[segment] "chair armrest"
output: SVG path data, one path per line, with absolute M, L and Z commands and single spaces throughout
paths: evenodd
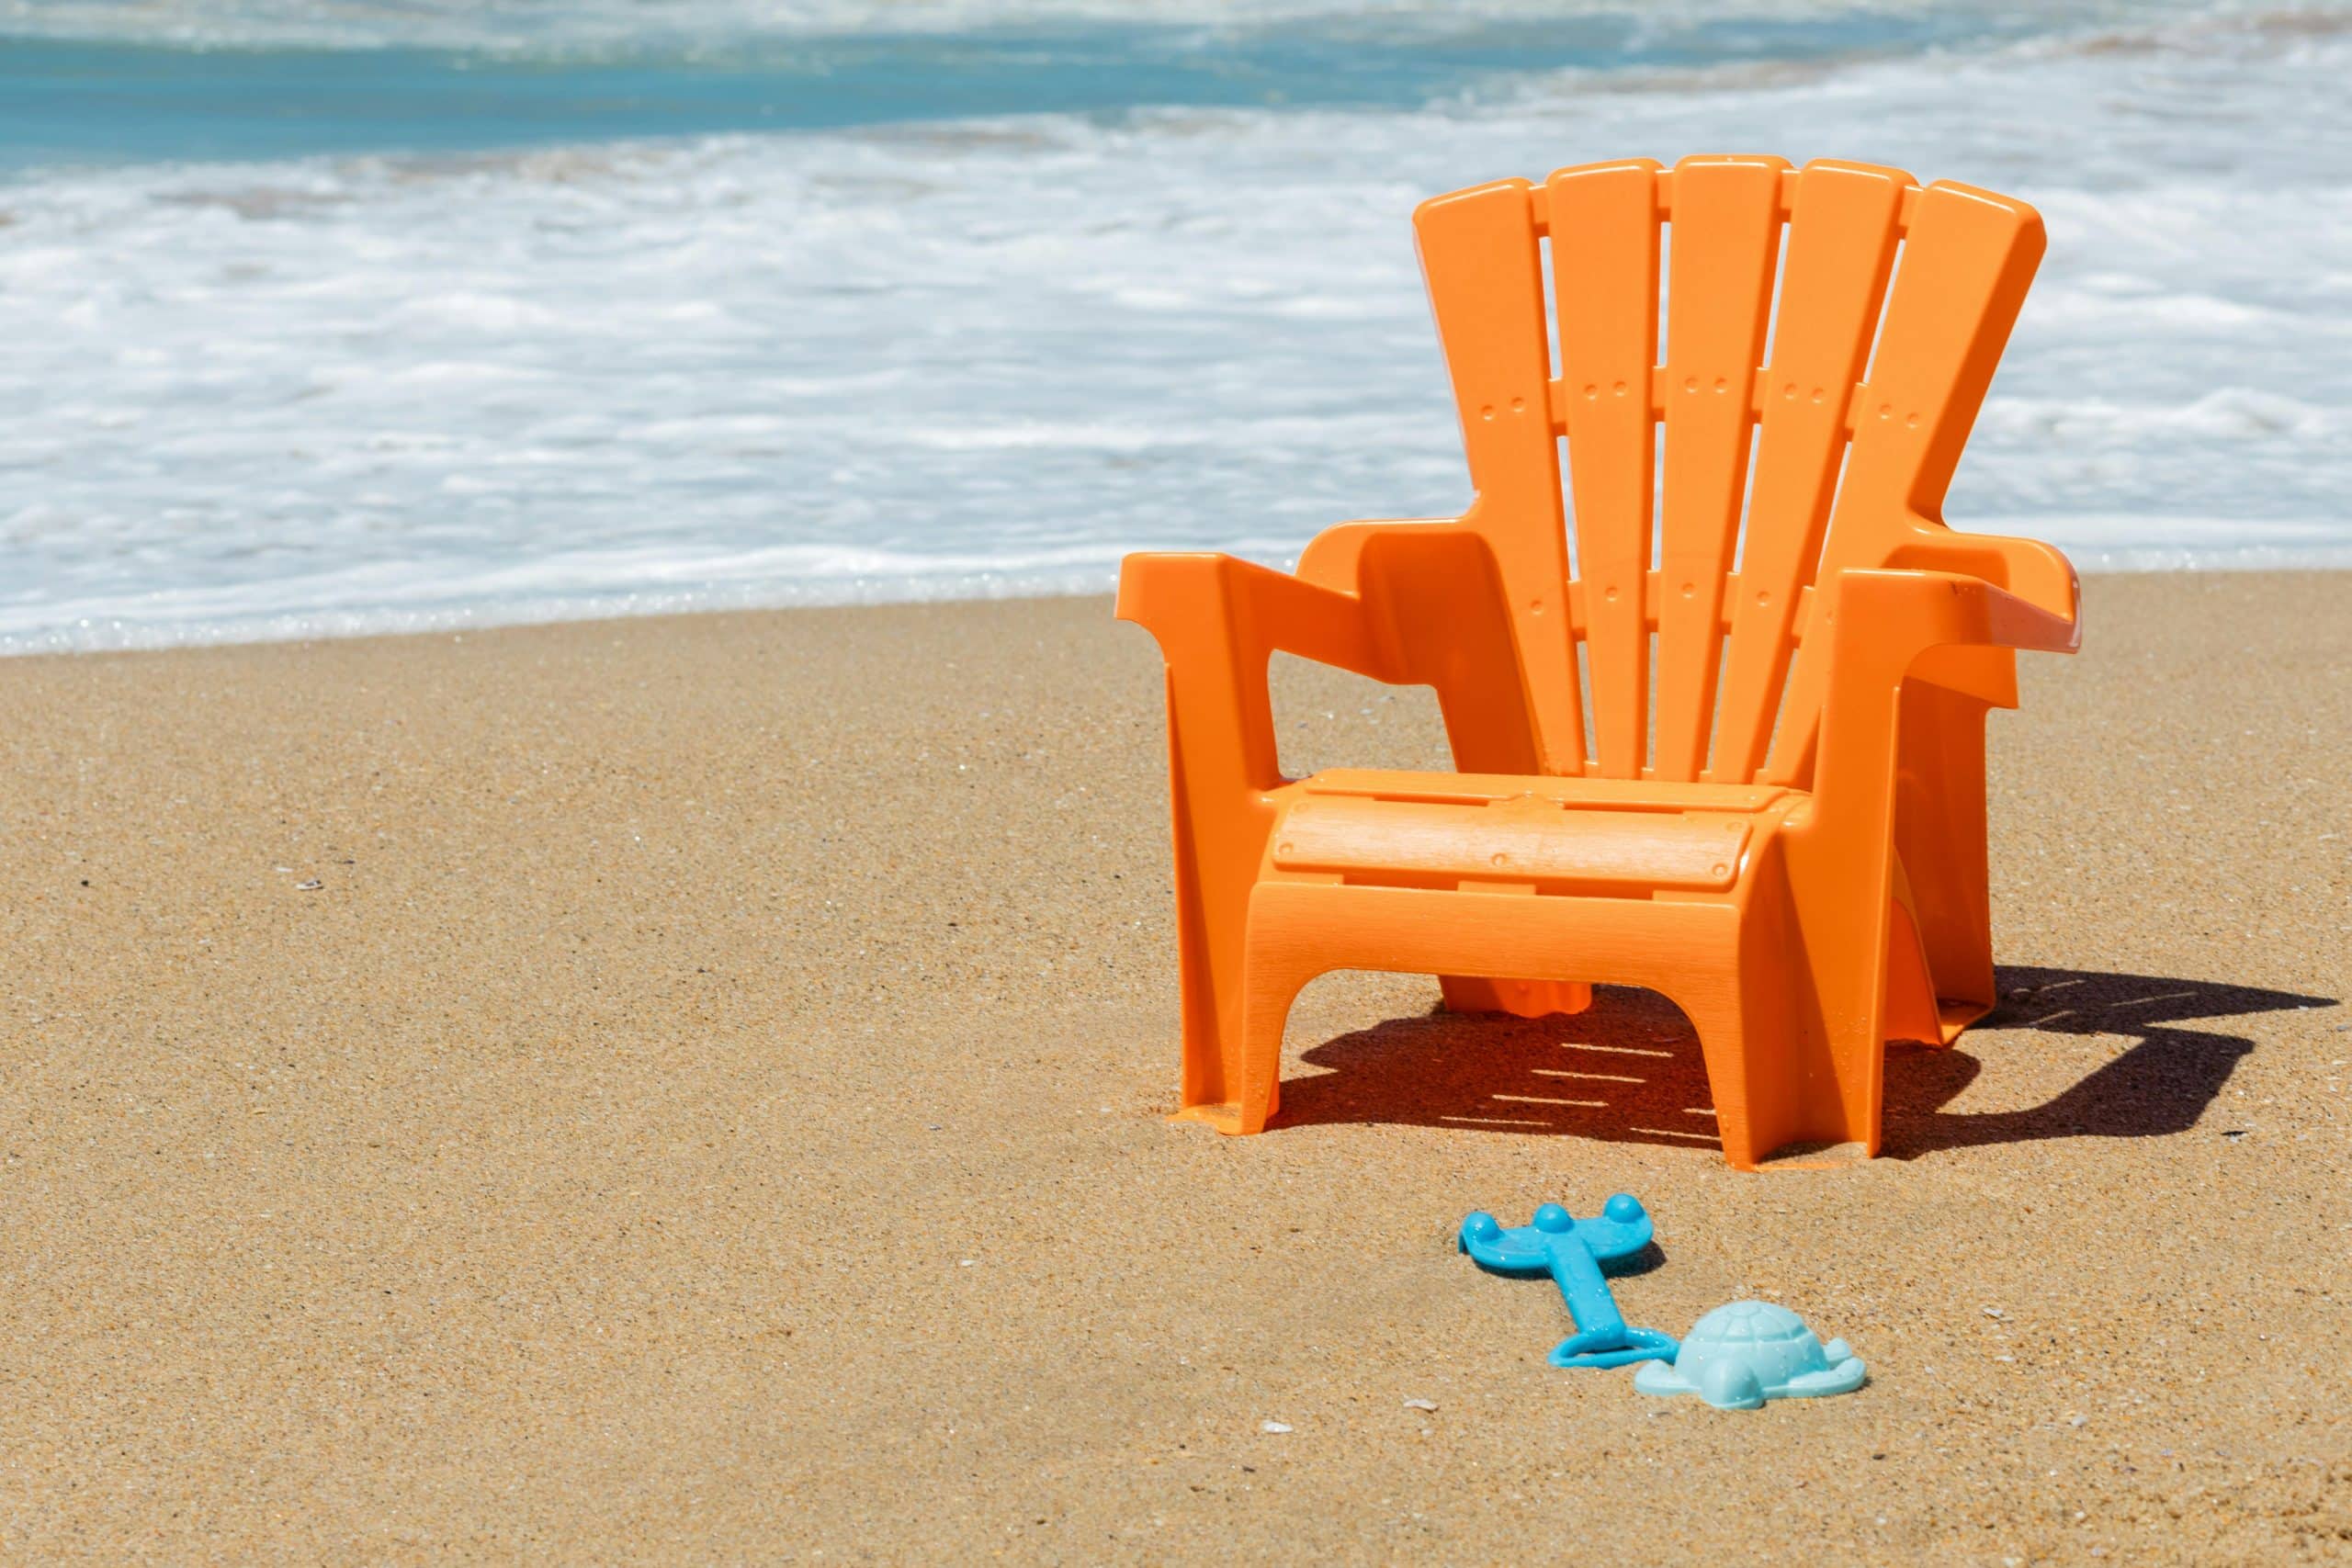
M 1200 613 L 1182 607 L 1220 593 L 1236 601 L 1236 622 L 1255 631 L 1248 649 L 1261 675 L 1268 649 L 1291 652 L 1392 684 L 1428 684 L 1437 696 L 1456 768 L 1470 772 L 1521 773 L 1574 770 L 1582 754 L 1575 729 L 1573 665 L 1566 646 L 1547 649 L 1538 634 L 1531 654 L 1523 653 L 1521 639 L 1546 630 L 1565 640 L 1566 615 L 1531 626 L 1515 614 L 1489 539 L 1461 519 L 1354 521 L 1327 529 L 1307 545 L 1295 578 L 1237 562 L 1216 569 L 1222 584 L 1175 583 L 1160 557 L 1132 557 L 1123 582 L 1120 614 L 1150 624 L 1196 621 Z M 1538 699 L 1549 682 L 1552 710 L 1566 716 L 1568 730 L 1554 738 L 1559 766 L 1548 765 Z M 1145 610 L 1166 589 L 1167 610 Z M 1205 577 L 1209 567 L 1182 569 Z
M 1579 772 L 1585 758 L 1561 560 L 1550 570 L 1534 562 L 1535 581 L 1516 597 L 1495 541 L 1476 523 L 1473 513 L 1455 518 L 1354 521 L 1330 527 L 1310 542 L 1298 561 L 1298 577 L 1358 597 L 1391 662 L 1390 682 L 1429 684 L 1437 694 L 1458 770 L 1518 773 Z
M 1143 553 L 1125 558 L 1115 608 L 1117 617 L 1144 626 L 1159 641 L 1167 669 L 1172 749 L 1198 806 L 1279 786 L 1281 778 L 1268 684 L 1269 656 L 1281 650 L 1384 682 L 1394 680 L 1394 660 L 1359 598 L 1227 555 L 1208 553 Z
M 2072 653 L 2079 649 L 2079 623 L 2071 601 L 2066 614 L 2058 613 L 1969 571 L 1890 570 L 1849 570 L 1840 573 L 1833 615 L 1833 637 L 1841 637 L 1832 659 L 1897 664 L 1896 677 L 1926 649 L 1945 646 L 1976 647 Z
M 1297 576 L 1339 592 L 1365 593 L 1366 555 L 1392 543 L 1463 540 L 1483 548 L 1483 543 L 1475 533 L 1464 528 L 1460 518 L 1397 520 L 1356 520 L 1334 525 L 1317 534 L 1305 548 L 1298 562 Z
M 1936 647 L 1966 647 L 2070 652 L 2080 648 L 2079 619 L 2058 615 L 1973 574 L 1939 571 L 1849 569 L 1838 574 L 1826 609 L 1831 647 L 1815 778 L 1817 819 L 1867 833 L 1883 831 L 1877 817 L 1892 809 L 1898 711 L 1903 680 L 1920 655 Z
M 2079 583 L 2071 563 L 2057 549 L 2028 538 L 1955 532 L 1941 523 L 1913 514 L 1903 540 L 1883 562 L 1888 568 L 1958 573 L 1979 578 L 2072 622 L 2078 613 Z M 2017 700 L 2014 651 L 2011 648 L 1951 645 L 1930 650 L 1909 669 L 1909 678 L 1967 694 L 1994 706 L 2012 707 Z
M 1378 680 L 1392 681 L 1393 658 L 1381 642 L 1361 597 L 1227 555 L 1204 552 L 1130 553 L 1123 561 L 1114 615 L 1149 629 L 1172 661 L 1178 649 L 1196 646 L 1195 633 L 1208 624 L 1219 625 L 1229 655 L 1260 663 L 1273 651 L 1284 651 Z
M 2025 537 L 1958 532 L 1941 524 L 1913 516 L 1910 537 L 1887 557 L 1887 567 L 1962 574 L 1976 577 L 2065 619 L 2074 621 L 2079 608 L 2078 575 L 2066 557 L 2052 547 Z
M 1861 967 L 1824 1007 L 1835 1010 L 1838 1027 L 1881 1029 L 1895 848 L 1899 723 L 1905 676 L 1923 653 L 1939 648 L 2075 649 L 2079 644 L 2078 624 L 1968 572 L 1847 569 L 1829 581 L 1827 600 L 1815 602 L 1829 640 L 1828 685 L 1821 707 L 1812 801 L 1781 839 L 1794 886 L 1825 890 L 1823 897 L 1796 896 L 1808 947 Z

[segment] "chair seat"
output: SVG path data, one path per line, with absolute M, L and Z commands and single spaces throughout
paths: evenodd
M 1721 893 L 1736 886 L 1753 840 L 1804 796 L 1781 787 L 1536 776 L 1332 769 L 1277 791 L 1278 817 L 1267 853 L 1274 872 L 1376 885 L 1529 887 L 1539 893 L 1645 895 L 1662 889 Z

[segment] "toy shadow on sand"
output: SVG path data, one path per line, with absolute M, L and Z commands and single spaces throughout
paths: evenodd
M 1322 1074 L 1285 1078 L 1275 1126 L 1363 1122 L 1445 1126 L 1707 1148 L 1717 1146 L 1706 1077 L 1694 1033 L 1674 1004 L 1656 993 L 1601 986 L 1589 1012 L 1535 1020 L 1442 1013 L 1395 1020 L 1307 1048 L 1302 1059 Z M 1950 1049 L 1898 1044 L 1888 1051 L 1883 1157 L 1904 1158 L 1942 1150 L 2046 1138 L 2165 1136 L 2191 1129 L 2255 1043 L 2240 1035 L 2183 1025 L 2256 1013 L 2336 1006 L 2335 999 L 2205 981 L 2006 965 L 1997 970 L 2003 1004 L 1977 1028 L 2121 1036 L 2132 1043 L 2053 1098 L 2027 1111 L 1973 1112 L 1944 1110 L 1983 1070 L 1970 1035 Z

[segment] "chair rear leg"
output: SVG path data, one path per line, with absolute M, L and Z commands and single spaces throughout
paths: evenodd
M 1500 578 L 1487 583 L 1496 614 L 1465 617 L 1454 604 L 1410 590 L 1432 567 L 1407 551 L 1392 551 L 1378 566 L 1393 575 L 1394 632 L 1411 667 L 1430 671 L 1455 767 L 1459 772 L 1522 774 L 1545 771 L 1535 711 L 1521 673 L 1520 656 Z M 1441 986 L 1448 1010 L 1468 1013 L 1500 1012 L 1529 1019 L 1587 1010 L 1592 1000 L 1589 983 L 1544 978 L 1514 979 L 1442 975 Z M 1572 711 L 1562 715 L 1578 753 L 1582 745 L 1577 716 Z
M 1945 1038 L 1992 1008 L 1996 1000 L 1990 932 L 1986 830 L 1984 722 L 1988 705 L 1978 697 L 1915 680 L 1905 683 L 1901 708 L 1895 839 L 1933 987 L 1948 1025 Z
M 1503 1012 L 1524 1018 L 1539 1018 L 1556 1013 L 1574 1014 L 1589 1009 L 1592 998 L 1590 984 L 1577 981 L 1491 979 L 1475 976 L 1442 976 L 1440 979 L 1445 1007 L 1451 1011 L 1465 1013 Z
M 1241 1095 L 1250 901 L 1272 814 L 1245 796 L 1220 786 L 1226 782 L 1189 753 L 1184 710 L 1172 673 L 1170 682 L 1170 757 L 1182 1042 L 1178 1119 L 1201 1120 L 1231 1131 Z
M 1246 973 L 1246 886 L 1237 897 L 1231 888 L 1204 889 L 1197 863 L 1187 853 L 1181 822 L 1178 834 L 1177 906 L 1179 924 L 1182 1049 L 1179 1120 L 1201 1120 L 1224 1128 L 1238 1113 L 1243 1029 L 1243 978 Z

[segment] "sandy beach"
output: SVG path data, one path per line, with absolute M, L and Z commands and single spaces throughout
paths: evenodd
M 1993 719 L 1995 927 L 2009 1002 L 1949 1054 L 1905 1047 L 1889 1061 L 1888 1157 L 1847 1170 L 1736 1175 L 1714 1149 L 1694 1041 L 1661 999 L 1610 989 L 1588 1016 L 1525 1022 L 1446 1017 L 1427 978 L 1343 975 L 1317 982 L 1292 1018 L 1279 1123 L 1252 1140 L 1172 1124 L 1177 1018 L 1158 653 L 1101 598 L 713 615 L 393 638 L 0 661 L 0 1556 L 11 1560 L 1119 1561 L 1429 1559 L 1981 1563 L 2344 1561 L 2352 1536 L 2352 572 L 2103 577 L 2087 582 L 2084 654 L 2025 660 L 2023 708 Z M 1635 1394 L 1629 1375 L 1547 1369 L 1566 1318 L 1549 1285 L 1482 1276 L 1450 1241 L 1466 1210 L 1593 1209 L 1621 1189 L 1650 1206 L 1663 1261 L 1616 1287 L 1629 1319 L 1674 1333 L 1741 1295 L 1783 1301 L 1870 1361 L 1865 1391 L 1739 1416 Z M 1433 707 L 1408 694 L 1285 665 L 1277 686 L 1286 763 L 1442 764 Z M 1538 1066 L 1590 1071 L 1590 1103 L 1548 1104 Z

